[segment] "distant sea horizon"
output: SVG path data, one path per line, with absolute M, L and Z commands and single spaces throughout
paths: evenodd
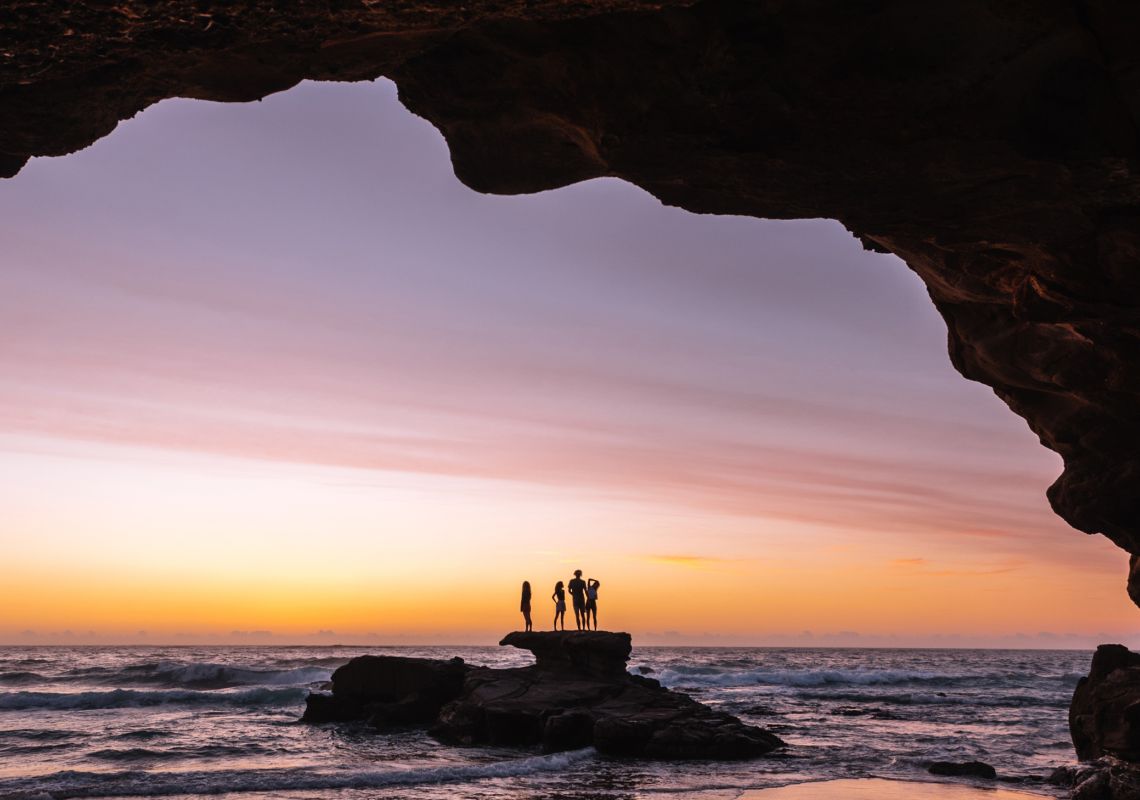
M 80 648 L 177 648 L 196 649 L 214 647 L 257 649 L 271 649 L 290 648 L 365 649 L 369 647 L 419 649 L 426 647 L 466 649 L 483 647 L 494 648 L 499 646 L 497 642 L 476 643 L 450 642 L 415 643 L 387 641 L 365 644 L 340 642 L 326 643 L 313 643 L 300 640 L 283 640 L 278 643 L 243 643 L 209 641 L 197 642 L 162 641 L 149 642 L 125 641 L 106 642 L 0 643 L 0 648 L 34 648 L 57 649 Z M 1095 647 L 1059 647 L 1036 646 L 1019 647 L 998 645 L 962 646 L 949 645 L 934 647 L 914 645 L 787 645 L 742 645 L 685 643 L 673 644 L 642 644 L 634 642 L 635 649 L 790 650 L 868 650 L 968 651 L 973 650 L 1048 652 L 1093 652 Z M 1119 640 L 1105 640 L 1100 644 L 1119 644 Z
M 987 640 L 957 637 L 913 641 L 900 637 L 899 641 L 884 637 L 837 641 L 824 636 L 792 642 L 738 639 L 710 640 L 679 638 L 674 640 L 631 633 L 634 648 L 688 648 L 823 649 L 994 650 L 1093 651 L 1101 644 L 1122 644 L 1132 649 L 1140 649 L 1140 633 L 1125 635 L 1073 635 L 1067 637 Z M 474 636 L 451 639 L 413 636 L 390 636 L 333 638 L 304 636 L 288 637 L 270 636 L 253 640 L 245 637 L 177 635 L 161 638 L 136 638 L 106 639 L 64 634 L 46 635 L 32 639 L 0 639 L 0 648 L 43 647 L 287 647 L 365 648 L 370 647 L 494 647 L 511 629 L 505 629 L 500 633 L 485 637 Z M 603 630 L 627 632 L 617 628 Z

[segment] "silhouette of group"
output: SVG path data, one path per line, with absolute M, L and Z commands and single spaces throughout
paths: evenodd
M 593 578 L 582 580 L 582 570 L 574 570 L 574 576 L 566 586 L 561 580 L 556 583 L 551 598 L 555 605 L 553 630 L 565 629 L 566 595 L 567 589 L 571 596 L 577 630 L 592 630 L 597 630 L 597 604 L 600 581 Z M 520 609 L 524 618 L 526 631 L 532 631 L 531 604 L 532 592 L 529 580 L 522 583 L 522 592 Z

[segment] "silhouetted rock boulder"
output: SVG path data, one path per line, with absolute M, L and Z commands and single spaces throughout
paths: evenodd
M 532 652 L 536 659 L 536 665 L 540 670 L 565 671 L 601 676 L 620 676 L 626 674 L 626 667 L 632 648 L 631 636 L 627 633 L 591 631 L 551 631 L 547 632 L 512 632 L 500 641 L 500 646 L 512 646 Z
M 459 657 L 447 661 L 407 657 L 366 655 L 353 659 L 332 674 L 332 695 L 311 694 L 307 699 L 303 722 L 349 721 L 366 719 L 379 728 L 429 723 L 434 720 L 443 706 L 460 695 L 469 668 Z
M 547 753 L 593 746 L 602 754 L 663 759 L 744 759 L 762 755 L 784 745 L 777 736 L 696 702 L 684 694 L 665 689 L 655 680 L 624 671 L 632 645 L 628 633 L 567 632 L 508 635 L 501 644 L 521 647 L 535 653 L 535 665 L 510 669 L 471 667 L 456 659 L 449 662 L 406 658 L 366 656 L 355 659 L 333 674 L 333 695 L 311 694 L 303 720 L 313 722 L 369 719 L 378 728 L 412 724 L 429 724 L 432 735 L 443 741 L 465 745 L 537 746 Z
M 1071 789 L 1070 800 L 1140 800 L 1140 773 L 1134 764 L 1123 762 L 1110 756 L 1105 756 L 1092 762 L 1058 768 L 1046 779 L 1049 783 Z
M 993 766 L 980 761 L 960 762 L 951 762 L 939 761 L 931 763 L 928 767 L 928 772 L 934 775 L 957 777 L 976 777 L 990 779 L 997 779 L 996 771 Z
M 1094 654 L 1089 675 L 1080 679 L 1072 700 L 1069 713 L 1070 730 L 1078 758 L 1087 761 L 1106 756 L 1112 756 L 1126 762 L 1140 762 L 1140 654 L 1133 653 L 1120 644 L 1100 645 Z
M 1140 800 L 1140 655 L 1118 644 L 1100 645 L 1094 654 L 1088 676 L 1081 678 L 1074 693 L 1069 713 L 1070 732 L 1078 757 L 1083 763 L 1075 767 L 1057 770 L 1050 778 L 1050 782 L 1071 786 L 1073 800 Z

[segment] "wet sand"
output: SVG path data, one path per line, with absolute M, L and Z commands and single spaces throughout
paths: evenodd
M 782 787 L 747 791 L 740 796 L 740 800 L 1039 800 L 1046 795 L 1002 788 L 984 788 L 948 783 L 898 781 L 878 779 L 844 779 L 798 784 Z

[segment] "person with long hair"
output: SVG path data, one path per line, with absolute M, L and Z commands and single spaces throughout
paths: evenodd
M 585 615 L 586 617 L 586 629 L 590 629 L 590 618 L 592 615 L 593 630 L 597 631 L 597 608 L 598 590 L 601 581 L 591 578 L 587 582 Z
M 565 630 L 565 619 L 566 606 L 564 585 L 562 581 L 558 581 L 554 587 L 554 591 L 551 597 L 555 604 L 554 630 L 559 630 L 558 624 L 561 619 L 562 630 Z
M 520 609 L 523 615 L 525 623 L 525 630 L 528 632 L 532 631 L 531 604 L 532 590 L 529 581 L 524 581 L 522 585 L 521 602 Z

